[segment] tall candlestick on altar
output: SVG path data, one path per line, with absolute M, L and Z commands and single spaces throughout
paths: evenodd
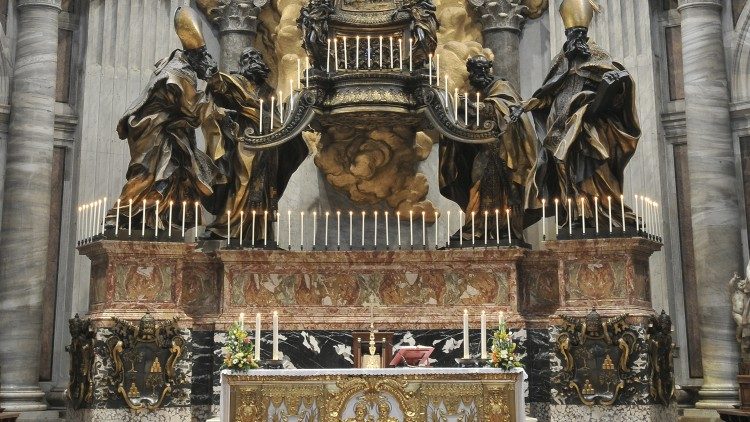
M 422 211 L 422 233 L 423 247 L 426 247 L 426 226 L 425 215 L 425 211 Z
M 471 214 L 471 229 L 472 247 L 475 243 L 475 211 L 472 211 Z
M 478 91 L 476 94 L 476 125 L 478 129 L 480 126 L 480 115 L 479 111 L 480 107 L 480 94 Z
M 340 211 L 338 211 L 336 212 L 337 216 L 337 247 L 340 246 Z
M 289 118 L 291 118 L 294 106 L 294 97 L 293 84 L 293 80 L 289 79 L 290 87 L 289 106 Z
M 343 45 L 344 65 L 344 70 L 347 70 L 348 66 L 348 58 L 347 41 L 347 37 L 345 36 L 343 36 Z
M 367 37 L 367 68 L 370 69 L 371 67 L 371 37 L 369 34 Z
M 317 211 L 313 211 L 313 239 L 312 244 L 313 248 L 314 248 L 316 244 L 317 226 Z
M 231 241 L 231 212 L 229 209 L 227 212 L 227 245 L 230 245 Z
M 511 230 L 510 211 L 510 209 L 506 207 L 506 220 L 508 239 L 508 245 L 512 245 Z
M 291 210 L 288 210 L 287 214 L 288 220 L 287 218 L 288 234 L 288 246 L 291 250 Z
M 449 104 L 448 98 L 449 94 L 448 87 L 448 74 L 444 75 L 444 102 L 446 110 L 448 110 Z
M 582 233 L 584 234 L 586 233 L 585 214 L 585 203 L 583 195 L 581 198 L 581 217 L 582 229 Z
M 397 229 L 398 245 L 399 249 L 401 246 L 401 232 L 400 215 L 400 211 L 397 211 L 396 215 L 397 225 Z
M 572 217 L 573 213 L 572 204 L 572 199 L 568 197 L 568 208 L 567 212 L 568 214 L 568 219 L 569 235 L 572 235 Z
M 261 313 L 256 313 L 255 325 L 254 350 L 254 359 L 257 363 L 260 360 L 261 342 L 260 343 L 261 333 Z
M 638 194 L 634 195 L 635 203 L 634 209 L 635 213 L 636 233 L 639 232 L 640 228 L 639 214 L 638 205 Z
M 484 244 L 487 245 L 488 241 L 488 212 L 486 209 L 484 212 Z
M 362 225 L 361 242 L 361 246 L 364 247 L 365 241 L 365 222 L 366 212 L 364 211 L 362 211 Z
M 256 238 L 255 234 L 256 228 L 256 210 L 252 210 L 251 213 L 252 220 L 251 227 L 251 247 L 255 247 Z M 244 231 L 244 226 L 241 221 L 240 230 L 240 239 L 242 239 L 242 234 Z M 240 240 L 240 245 L 242 245 L 242 240 Z M 241 215 L 241 219 L 242 220 L 243 215 Z
M 304 211 L 300 211 L 300 248 L 303 248 L 304 244 Z
M 87 237 L 87 230 L 86 220 L 88 209 L 88 204 L 84 204 L 81 208 L 82 213 L 81 216 L 79 223 L 80 223 L 80 233 L 81 231 L 80 237 L 83 242 Z
M 141 214 L 142 218 L 142 231 L 141 236 L 143 237 L 145 236 L 146 216 L 146 199 L 143 199 L 142 204 L 142 210 Z
M 119 197 L 117 200 L 116 210 L 115 221 L 115 236 L 119 235 L 118 234 L 119 228 L 119 218 L 120 212 L 121 200 Z M 171 201 L 170 203 L 170 231 L 171 229 Z M 79 219 L 80 217 L 80 206 L 79 208 Z
M 641 226 L 641 230 L 645 232 L 647 214 L 646 214 L 644 206 L 645 198 L 642 194 L 640 197 L 640 206 L 642 223 Z
M 283 94 L 281 90 L 279 90 L 278 93 L 278 99 L 279 119 L 279 123 L 283 125 L 284 119 L 284 109 L 283 98 Z
M 428 85 L 432 85 L 433 81 L 432 74 L 433 76 L 432 68 L 432 64 L 433 58 L 432 54 L 429 54 L 428 59 L 428 70 L 429 74 Z
M 337 37 L 334 37 L 333 41 L 334 43 L 334 68 L 337 72 L 339 70 L 338 59 L 338 50 Z
M 386 246 L 388 249 L 389 243 L 389 222 L 388 218 L 389 212 L 385 210 L 384 214 L 385 226 L 385 230 Z
M 459 247 L 462 247 L 463 241 L 463 228 L 465 224 L 465 218 L 464 213 L 462 209 L 459 209 Z
M 546 200 L 544 197 L 542 200 L 542 229 L 543 239 L 547 238 L 546 237 Z
M 499 222 L 499 209 L 495 209 L 495 216 L 496 236 L 496 244 L 499 245 L 500 240 L 500 236 L 499 231 L 500 233 Z
M 486 312 L 482 309 L 481 316 L 481 320 L 480 324 L 481 334 L 480 346 L 481 354 L 481 359 L 487 359 L 487 347 L 486 324 Z
M 352 247 L 353 243 L 353 211 L 349 211 L 349 244 L 350 248 Z
M 76 235 L 76 240 L 78 241 L 82 240 L 82 230 L 81 230 L 83 226 L 82 222 L 82 216 L 83 206 L 78 206 L 77 223 L 76 230 L 77 228 Z
M 182 201 L 182 214 L 181 231 L 181 235 L 184 239 L 185 236 L 186 216 L 186 209 L 187 205 L 186 201 Z M 130 207 L 132 211 L 132 198 L 130 201 Z
M 445 243 L 450 244 L 451 231 L 450 228 L 450 220 L 451 212 L 449 209 L 446 214 L 446 230 L 448 241 Z
M 259 134 L 263 134 L 263 99 L 259 99 Z M 272 131 L 272 129 L 268 131 Z
M 128 214 L 128 236 L 131 236 L 132 228 L 132 217 L 133 203 L 133 199 L 131 198 L 129 199 Z M 184 204 L 183 206 L 183 238 L 184 236 Z
M 155 213 L 154 211 L 155 217 L 155 238 L 158 238 L 159 222 L 159 209 L 160 201 L 156 199 Z
M 408 40 L 408 50 L 409 54 L 408 58 L 409 64 L 409 71 L 412 72 L 413 70 L 413 64 L 412 45 L 412 40 L 410 37 Z
M 330 72 L 330 65 L 331 45 L 331 40 L 330 37 L 327 41 L 327 55 L 326 68 L 326 72 Z
M 172 228 L 173 214 L 173 201 L 170 200 L 169 205 L 169 211 L 168 230 L 168 237 L 171 237 Z M 118 200 L 118 209 L 119 207 L 119 198 Z
M 611 196 L 609 196 L 607 197 L 608 203 L 608 211 L 609 229 L 609 233 L 612 233 L 613 229 L 612 218 L 612 211 Z
M 305 60 L 305 84 L 306 88 L 309 88 L 309 67 L 310 69 L 309 57 L 306 57 Z M 271 113 L 273 109 L 274 108 L 271 108 Z
M 435 57 L 436 66 L 435 79 L 435 87 L 439 87 L 440 80 L 439 75 L 440 77 L 440 58 L 439 54 L 436 54 Z M 429 82 L 432 84 L 432 81 Z
M 414 244 L 413 241 L 413 212 L 411 209 L 409 212 L 409 216 L 410 236 L 410 245 L 412 248 Z
M 240 329 L 243 330 L 244 330 L 244 319 L 245 315 L 242 311 L 239 315 L 239 321 Z
M 105 225 L 107 212 L 107 208 L 108 198 L 104 197 L 102 205 L 101 216 L 100 220 L 101 222 L 100 229 L 100 233 L 103 234 L 105 230 Z
M 468 102 L 468 92 L 465 92 L 464 95 L 464 122 L 467 127 L 468 125 L 468 107 L 469 109 Z
M 624 196 L 620 195 L 621 212 L 622 224 L 622 231 L 625 232 L 626 230 L 625 208 L 624 201 Z
M 469 310 L 465 309 L 463 315 L 463 347 L 464 351 L 463 358 L 468 360 L 470 356 L 469 353 L 469 328 L 468 315 L 468 311 Z
M 391 35 L 389 38 L 390 63 L 390 66 L 389 66 L 392 70 L 394 67 L 394 59 L 393 42 L 393 38 Z
M 559 215 L 558 211 L 559 203 L 559 199 L 555 197 L 554 201 L 555 205 L 555 231 L 556 237 L 559 233 Z
M 593 211 L 595 219 L 595 233 L 598 234 L 599 232 L 599 211 L 598 200 L 598 196 L 594 196 L 594 209 Z
M 379 38 L 379 60 L 378 64 L 380 69 L 382 69 L 384 68 L 383 63 L 383 37 L 382 34 Z
M 374 246 L 377 247 L 377 231 L 378 223 L 377 225 L 378 212 L 376 211 L 374 211 Z
M 355 41 L 355 69 L 359 69 L 359 53 L 360 37 L 361 36 L 357 35 Z
M 268 210 L 265 210 L 264 212 L 263 231 L 263 236 L 264 246 L 268 245 L 267 244 L 267 232 L 268 214 Z
M 297 85 L 298 89 L 301 89 L 302 74 L 301 65 L 301 59 L 297 58 Z
M 454 99 L 453 97 L 454 103 L 454 122 L 458 123 L 458 107 L 459 99 L 458 88 L 454 88 Z
M 270 115 L 270 119 L 269 132 L 273 132 L 274 120 L 274 115 L 275 97 L 271 95 L 271 101 L 269 113 Z
M 195 235 L 196 240 L 198 236 L 199 216 L 200 218 L 199 209 L 200 202 L 196 201 L 194 204 L 194 208 L 195 220 L 194 225 Z
M 327 249 L 328 244 L 328 240 L 329 216 L 330 214 L 327 210 L 325 213 L 325 236 L 324 245 Z
M 278 345 L 279 337 L 278 333 L 279 325 L 278 316 L 278 312 L 274 310 L 273 315 L 272 326 L 273 332 L 272 337 L 273 335 L 273 339 L 272 360 L 279 360 L 279 354 Z
M 435 239 L 435 246 L 437 250 L 438 244 L 438 236 L 439 232 L 438 227 L 438 212 L 436 211 L 435 210 L 434 215 Z
M 276 211 L 276 224 L 275 237 L 275 241 L 277 246 L 280 245 L 280 212 Z
M 398 39 L 399 58 L 399 70 L 403 70 L 403 66 L 402 47 L 402 39 Z

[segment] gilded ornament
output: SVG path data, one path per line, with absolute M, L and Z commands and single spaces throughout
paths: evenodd
M 593 18 L 593 14 L 600 11 L 600 7 L 595 0 L 563 0 L 560 7 L 559 11 L 566 29 L 577 28 L 588 28 Z
M 90 319 L 81 319 L 77 313 L 74 317 L 69 320 L 69 325 L 71 337 L 71 344 L 66 346 L 66 350 L 70 355 L 70 366 L 68 387 L 65 392 L 66 399 L 69 401 L 74 409 L 79 409 L 91 404 L 93 397 L 93 374 L 95 358 L 95 333 L 92 328 Z
M 197 14 L 192 8 L 185 6 L 181 6 L 177 8 L 174 17 L 174 22 L 175 30 L 183 46 L 187 50 L 194 50 L 205 46 L 205 40 L 202 32 L 200 20 Z

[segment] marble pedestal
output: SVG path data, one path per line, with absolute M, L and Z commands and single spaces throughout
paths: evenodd
M 197 420 L 217 409 L 220 359 L 215 353 L 225 342 L 224 330 L 243 312 L 247 315 L 262 312 L 264 328 L 270 328 L 270 313 L 277 309 L 281 318 L 281 351 L 285 368 L 352 368 L 352 332 L 369 329 L 370 304 L 374 304 L 374 324 L 381 331 L 394 331 L 394 350 L 404 345 L 430 345 L 435 347 L 433 366 L 451 367 L 462 353 L 461 314 L 469 308 L 472 327 L 478 328 L 481 309 L 488 312 L 494 322 L 498 311 L 503 310 L 522 351 L 527 353 L 526 366 L 529 374 L 527 400 L 532 415 L 542 421 L 567 421 L 569 415 L 595 411 L 563 393 L 553 380 L 560 364 L 554 348 L 561 314 L 583 316 L 595 305 L 604 317 L 628 313 L 642 340 L 647 318 L 653 314 L 650 303 L 648 258 L 660 245 L 642 238 L 615 238 L 546 242 L 541 250 L 493 247 L 438 250 L 317 251 L 211 249 L 209 244 L 100 240 L 78 248 L 92 260 L 89 315 L 96 329 L 98 345 L 105 341 L 114 316 L 136 322 L 148 310 L 158 319 L 177 317 L 191 348 L 184 369 L 187 382 L 175 401 L 167 401 L 161 412 L 168 419 L 190 415 Z M 596 410 L 603 414 L 622 413 L 622 406 L 644 415 L 662 415 L 665 409 L 648 398 L 649 384 L 645 378 L 614 406 Z M 129 412 L 114 399 L 74 412 L 83 420 L 93 420 L 109 412 L 120 416 Z M 108 388 L 106 375 L 112 365 L 99 347 L 100 376 L 95 378 L 96 390 Z M 264 330 L 260 341 L 263 358 L 270 356 L 270 332 Z M 476 328 L 470 333 L 471 354 L 479 354 L 479 332 Z M 649 357 L 645 353 L 638 357 L 641 371 L 648 371 Z M 649 420 L 665 420 L 649 416 Z

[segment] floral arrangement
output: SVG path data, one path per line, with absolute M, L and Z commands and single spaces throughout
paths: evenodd
M 491 360 L 491 365 L 496 368 L 501 368 L 506 370 L 510 370 L 514 368 L 522 368 L 524 364 L 520 361 L 525 356 L 516 352 L 517 344 L 513 341 L 511 333 L 507 329 L 505 323 L 500 323 L 498 330 L 494 332 L 493 336 Z
M 242 370 L 259 368 L 254 359 L 254 345 L 244 328 L 238 322 L 234 322 L 229 328 L 227 332 L 227 339 L 225 345 L 221 350 L 223 358 L 222 368 L 227 369 L 235 369 Z

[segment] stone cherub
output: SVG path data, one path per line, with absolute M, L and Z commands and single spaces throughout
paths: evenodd
M 746 277 L 743 279 L 735 272 L 729 283 L 732 294 L 731 298 L 732 308 L 732 315 L 736 325 L 736 340 L 740 343 L 743 356 L 750 354 L 750 262 L 746 269 Z

